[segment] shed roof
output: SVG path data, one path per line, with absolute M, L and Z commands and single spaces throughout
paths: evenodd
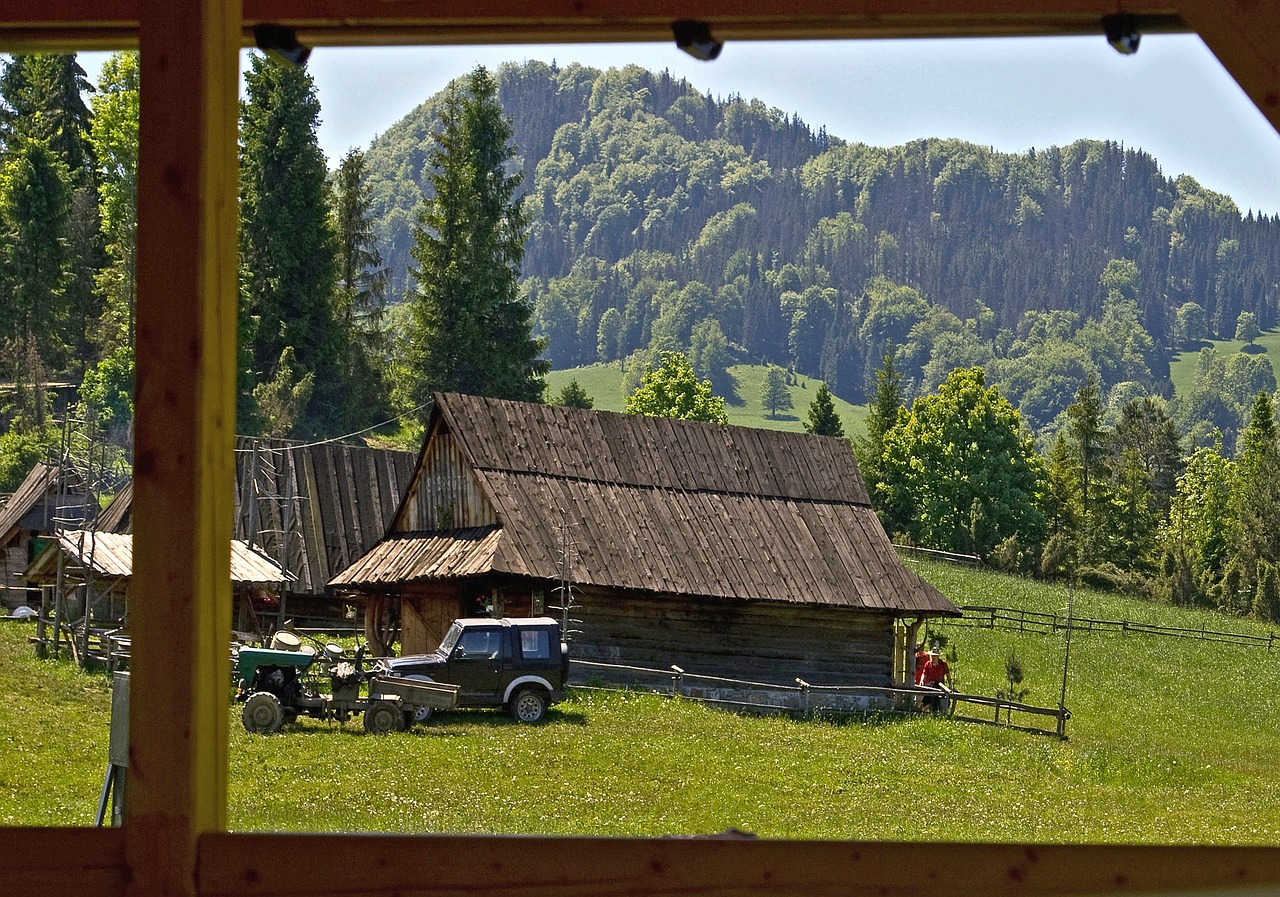
M 63 506 L 50 509 L 47 521 L 41 521 L 39 528 L 53 528 L 53 517 L 62 517 L 80 522 L 84 520 L 87 508 L 87 493 L 82 479 L 73 468 L 38 461 L 0 511 L 0 545 L 7 545 L 22 527 L 24 518 L 33 512 L 43 502 L 56 501 L 60 489 L 64 487 L 67 500 Z
M 901 564 L 870 503 L 848 442 L 835 438 L 444 394 L 437 396 L 428 439 L 453 438 L 492 505 L 499 524 L 484 531 L 396 532 L 330 583 L 347 588 L 496 572 L 557 580 L 567 539 L 573 541 L 572 579 L 577 583 L 682 595 L 850 607 L 894 613 L 959 615 L 958 609 L 937 590 Z M 415 519 L 409 511 L 425 469 L 421 459 L 396 523 Z
M 132 574 L 132 534 L 127 534 L 80 530 L 59 532 L 56 543 L 52 543 L 32 562 L 26 574 L 35 580 L 52 575 L 58 549 L 64 552 L 70 561 L 82 570 L 91 570 L 95 576 L 106 578 L 129 578 Z M 230 540 L 231 581 L 236 584 L 270 586 L 292 578 L 273 561 L 242 540 Z

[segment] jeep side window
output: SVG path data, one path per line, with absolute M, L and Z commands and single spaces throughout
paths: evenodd
M 520 631 L 520 648 L 522 657 L 526 659 L 535 659 L 544 660 L 550 658 L 550 644 L 547 630 L 534 630 L 526 629 Z
M 500 651 L 500 631 L 488 629 L 486 630 L 472 630 L 463 633 L 458 646 L 458 651 L 467 658 L 497 658 Z

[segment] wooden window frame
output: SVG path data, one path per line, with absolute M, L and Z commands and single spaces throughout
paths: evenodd
M 1280 130 L 1280 4 L 1275 0 L 1109 0 L 686 0 L 0 0 L 0 49 L 11 51 L 141 48 L 142 115 L 139 178 L 137 397 L 134 494 L 134 638 L 129 797 L 124 825 L 118 829 L 21 828 L 4 830 L 10 848 L 0 855 L 0 894 L 250 897 L 254 895 L 578 895 L 933 894 L 1177 893 L 1195 890 L 1265 888 L 1280 894 L 1280 848 L 939 844 L 458 836 L 226 833 L 227 739 L 225 634 L 230 624 L 227 544 L 232 526 L 236 269 L 236 101 L 239 53 L 256 23 L 293 24 L 306 44 L 331 45 L 667 40 L 675 18 L 704 18 L 724 40 L 1098 34 L 1100 17 L 1121 8 L 1139 17 L 1146 31 L 1197 31 L 1270 122 Z

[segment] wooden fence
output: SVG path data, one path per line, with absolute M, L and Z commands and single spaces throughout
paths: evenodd
M 665 670 L 638 666 L 571 659 L 570 666 L 574 687 L 624 691 L 635 687 L 741 712 L 790 715 L 804 717 L 843 717 L 893 714 L 906 715 L 923 711 L 923 699 L 940 696 L 938 690 L 908 686 L 815 686 L 796 676 L 793 684 L 768 683 L 695 674 L 674 665 Z M 1032 733 L 1066 738 L 1066 723 L 1071 714 L 1065 707 L 1045 708 L 995 697 L 947 691 L 947 716 L 972 723 L 1005 726 Z M 982 716 L 957 713 L 961 705 L 984 708 Z M 1053 730 L 1034 724 L 1047 716 L 1055 719 Z
M 1072 631 L 1156 635 L 1271 649 L 1276 646 L 1276 635 L 1273 631 L 1266 636 L 1213 630 L 1203 625 L 1199 628 L 1171 627 L 1126 620 L 1106 620 L 1074 615 L 1069 619 Z M 994 606 L 965 605 L 960 608 L 966 616 L 948 621 L 947 625 L 1047 634 L 1057 633 L 1067 628 L 1068 620 L 1065 614 L 1048 613 Z

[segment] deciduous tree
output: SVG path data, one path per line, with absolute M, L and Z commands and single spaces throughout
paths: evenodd
M 689 420 L 696 420 L 723 424 L 728 422 L 723 398 L 713 395 L 710 382 L 698 379 L 685 355 L 678 353 L 662 353 L 660 365 L 644 374 L 640 386 L 626 400 L 625 413 Z
M 919 544 L 940 549 L 985 555 L 1000 541 L 1014 535 L 1025 545 L 1039 544 L 1044 534 L 1044 518 L 1038 506 L 1043 487 L 1043 464 L 1016 410 L 994 387 L 986 387 L 982 368 L 955 370 L 942 385 L 938 393 L 917 398 L 910 409 L 884 435 L 883 480 L 878 486 L 890 503 L 912 509 L 906 528 Z

